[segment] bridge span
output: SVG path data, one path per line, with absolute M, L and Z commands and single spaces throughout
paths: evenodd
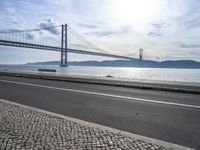
M 44 50 L 60 52 L 62 51 L 62 48 L 60 47 L 56 47 L 52 46 L 42 45 L 27 43 L 11 41 L 4 40 L 0 40 L 0 45 L 15 47 L 27 48 L 34 49 Z M 123 56 L 111 54 L 108 54 L 97 52 L 88 51 L 84 50 L 72 49 L 68 48 L 67 51 L 67 52 L 71 53 L 84 54 L 89 55 L 93 55 L 107 57 L 117 58 L 126 59 L 130 59 L 130 60 L 134 58 L 131 57 Z
M 25 30 L 13 30 L 5 32 L 0 32 L 0 45 L 12 47 L 26 48 L 33 49 L 44 50 L 60 52 L 61 54 L 61 64 L 59 64 L 63 67 L 68 66 L 67 60 L 68 54 L 68 53 L 72 53 L 90 55 L 106 57 L 125 59 L 131 60 L 134 57 L 118 55 L 109 53 L 105 50 L 101 49 L 94 44 L 87 40 L 70 27 L 66 24 L 62 25 L 53 27 L 49 27 L 41 29 Z M 44 35 L 45 32 L 48 32 L 49 36 L 50 37 L 46 37 L 45 41 L 43 36 L 43 40 L 37 40 L 37 42 L 34 38 L 34 35 L 37 35 L 39 38 Z M 58 45 L 54 44 L 57 42 L 53 42 L 51 41 L 45 45 L 46 39 L 51 39 L 52 41 L 53 37 L 55 41 L 57 40 L 59 44 Z

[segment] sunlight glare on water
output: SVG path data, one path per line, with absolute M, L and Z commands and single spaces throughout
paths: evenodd
M 67 76 L 67 75 L 74 76 L 83 76 L 102 77 L 106 77 L 107 75 L 111 75 L 112 77 L 117 78 L 133 80 L 146 80 L 167 81 L 172 81 L 187 82 L 200 83 L 200 69 L 178 69 L 158 68 L 138 68 L 118 67 L 120 68 L 112 67 L 71 67 L 63 68 L 55 66 L 43 66 L 35 65 L 37 66 L 25 65 L 1 65 L 0 67 L 0 71 L 15 71 L 26 72 L 39 73 L 38 70 L 40 68 L 52 68 L 57 70 L 57 72 L 53 74 Z

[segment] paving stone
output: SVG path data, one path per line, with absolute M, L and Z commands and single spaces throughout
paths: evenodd
M 127 150 L 143 149 L 162 150 L 167 149 L 158 145 L 154 145 L 150 143 L 147 143 L 141 140 L 137 140 L 118 134 L 108 131 L 103 130 L 96 128 L 91 127 L 64 119 L 27 109 L 23 107 L 2 102 L 0 102 L 0 149 L 24 149 L 37 150 L 44 149 L 51 150 L 59 149 L 57 150 L 68 149 L 75 149 L 93 150 L 91 149 L 100 150 L 108 150 L 112 149 Z

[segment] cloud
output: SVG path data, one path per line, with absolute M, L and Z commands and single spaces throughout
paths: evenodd
M 200 48 L 200 44 L 180 44 L 179 47 L 184 48 L 190 48 L 188 49 L 193 48 Z
M 163 22 L 157 21 L 159 22 L 151 23 L 150 24 L 150 30 L 147 34 L 147 36 L 151 38 L 155 38 L 163 36 L 164 33 L 165 35 L 165 31 L 169 29 L 168 27 L 170 27 L 170 24 L 165 22 Z
M 179 0 L 177 4 L 176 3 L 177 16 L 174 16 L 173 18 L 175 22 L 180 26 L 178 27 L 185 28 L 187 30 L 193 29 L 194 28 L 198 28 L 200 25 L 200 20 L 199 22 L 200 14 L 200 10 L 199 12 L 200 5 L 200 1 L 198 0 L 189 0 L 191 1 L 185 0 Z M 174 7 L 173 9 L 175 9 Z
M 165 33 L 167 32 L 165 31 L 169 31 L 171 26 L 169 22 L 165 21 L 167 22 L 160 21 L 156 21 L 158 22 L 150 23 L 150 29 L 151 29 L 148 33 L 147 35 L 152 38 L 159 37 L 160 37 Z
M 186 21 L 185 24 L 187 29 L 191 29 L 200 27 L 200 20 L 199 22 L 200 13 L 199 16 L 192 19 Z
M 57 35 L 59 34 L 59 29 L 55 27 L 58 26 L 56 22 L 52 19 L 48 18 L 50 19 L 48 19 L 44 22 L 39 23 L 40 30 L 41 29 L 42 29 L 46 30 L 51 33 Z
M 0 20 L 1 20 L 0 24 L 0 28 L 4 29 L 13 28 L 13 29 L 15 28 L 19 28 L 25 24 L 24 18 L 23 18 L 20 13 L 20 16 L 18 13 L 17 7 L 15 7 L 14 2 L 15 1 L 8 1 L 4 0 L 0 1 Z
M 94 29 L 98 28 L 98 26 L 93 24 L 89 24 L 81 23 L 76 24 L 80 27 L 89 28 L 93 28 Z
M 153 38 L 162 36 L 162 34 L 157 32 L 151 32 L 147 34 L 149 35 L 148 36 Z
M 161 23 L 153 23 L 151 24 L 154 28 L 159 29 L 161 29 L 167 26 L 167 24 L 163 22 L 159 22 Z
M 124 26 L 116 30 L 109 30 L 95 31 L 85 33 L 85 35 L 94 35 L 100 37 L 104 37 L 118 35 L 122 35 L 127 33 L 131 31 L 131 27 L 129 26 Z
M 93 35 L 101 37 L 104 37 L 114 35 L 116 34 L 116 32 L 106 31 L 95 31 L 91 32 L 85 33 L 85 35 Z
M 131 31 L 131 26 L 129 25 L 125 25 L 127 26 L 124 26 L 119 29 L 119 33 L 123 33 L 121 34 L 126 33 L 127 33 Z

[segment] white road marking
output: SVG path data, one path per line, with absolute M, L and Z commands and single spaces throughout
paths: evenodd
M 141 98 L 132 97 L 117 95 L 103 93 L 87 91 L 82 90 L 78 90 L 66 88 L 61 88 L 52 86 L 48 86 L 36 84 L 27 83 L 23 82 L 19 82 L 6 80 L 0 80 L 0 82 L 10 83 L 24 85 L 28 86 L 44 88 L 48 89 L 52 89 L 56 90 L 72 92 L 87 94 L 94 95 L 109 97 L 122 99 L 126 99 L 126 101 L 133 102 L 133 100 L 136 101 L 142 101 L 144 102 L 155 103 L 169 105 L 178 106 L 182 107 L 193 108 L 200 109 L 200 106 L 196 105 L 192 105 L 179 103 L 168 102 L 164 101 L 159 101 L 147 99 Z

